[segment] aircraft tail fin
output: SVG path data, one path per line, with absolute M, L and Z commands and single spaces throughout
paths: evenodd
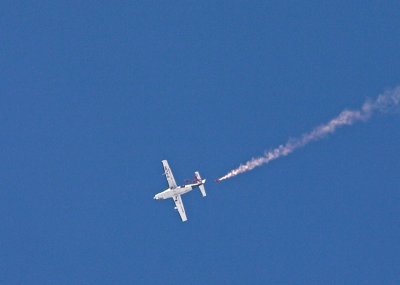
M 206 193 L 204 185 L 206 181 L 206 179 L 202 180 L 202 179 L 199 172 L 197 171 L 196 170 L 195 174 L 197 181 L 200 183 L 199 188 L 200 191 L 203 197 L 207 196 L 206 195 Z

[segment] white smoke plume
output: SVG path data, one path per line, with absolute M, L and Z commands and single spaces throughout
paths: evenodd
M 257 158 L 253 158 L 247 162 L 232 170 L 225 175 L 217 179 L 218 182 L 228 179 L 248 171 L 277 159 L 288 155 L 297 149 L 301 148 L 314 141 L 321 139 L 334 132 L 339 128 L 343 126 L 348 126 L 354 124 L 355 122 L 368 120 L 372 115 L 378 112 L 386 112 L 394 110 L 400 105 L 400 85 L 392 90 L 387 91 L 377 97 L 377 99 L 373 101 L 369 100 L 366 101 L 359 110 L 344 110 L 336 117 L 331 120 L 327 123 L 319 126 L 309 132 L 304 134 L 297 138 L 291 139 L 284 145 L 280 145 L 274 149 L 265 152 L 263 156 Z

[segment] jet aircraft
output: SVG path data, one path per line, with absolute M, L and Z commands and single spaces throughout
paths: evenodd
M 172 172 L 170 168 L 167 160 L 163 160 L 162 162 L 164 169 L 164 173 L 166 176 L 169 188 L 164 191 L 157 194 L 154 197 L 155 200 L 161 200 L 171 198 L 175 201 L 175 209 L 178 211 L 183 222 L 187 221 L 187 218 L 181 196 L 182 195 L 198 187 L 203 197 L 207 196 L 206 195 L 205 189 L 204 185 L 207 179 L 202 179 L 198 171 L 195 172 L 195 180 L 188 183 L 188 184 L 181 186 L 177 186 Z

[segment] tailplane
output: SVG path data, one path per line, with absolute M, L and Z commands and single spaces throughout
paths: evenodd
M 201 184 L 199 184 L 199 189 L 203 197 L 207 196 L 206 195 L 206 193 L 204 185 L 206 181 L 206 179 L 202 180 L 202 179 L 198 171 L 196 171 L 195 174 L 197 182 Z

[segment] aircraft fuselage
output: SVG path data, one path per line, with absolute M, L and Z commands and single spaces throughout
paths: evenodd
M 191 184 L 180 186 L 177 187 L 172 189 L 170 188 L 167 189 L 159 193 L 154 196 L 154 199 L 158 200 L 163 199 L 167 199 L 177 195 L 181 195 L 191 191 L 192 190 L 196 188 L 201 184 L 199 183 L 194 183 L 196 184 Z M 206 181 L 204 180 L 201 182 L 203 183 Z

